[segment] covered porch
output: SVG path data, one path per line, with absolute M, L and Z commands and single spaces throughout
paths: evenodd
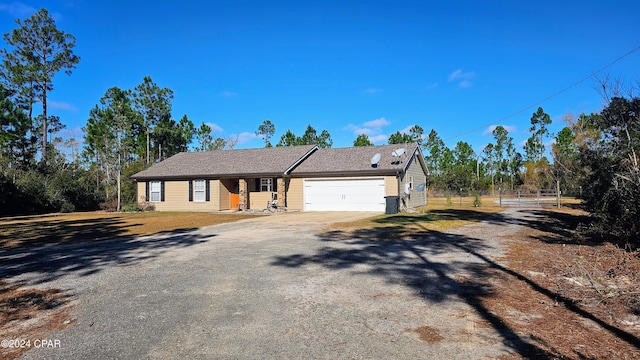
M 286 179 L 282 177 L 256 177 L 254 178 L 246 178 L 232 179 L 232 184 L 237 181 L 237 192 L 231 195 L 231 209 L 239 211 L 254 210 L 261 210 L 267 208 L 271 201 L 276 200 L 278 207 L 286 207 Z M 233 203 L 234 195 L 237 195 L 237 204 Z

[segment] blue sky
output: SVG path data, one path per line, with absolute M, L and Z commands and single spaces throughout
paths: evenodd
M 330 131 L 335 147 L 351 146 L 358 133 L 365 133 L 377 144 L 385 144 L 389 135 L 419 124 L 427 133 L 434 128 L 451 148 L 458 141 L 468 141 L 477 152 L 492 139 L 489 124 L 506 126 L 518 145 L 529 137 L 530 119 L 538 104 L 512 117 L 507 117 L 552 95 L 589 76 L 640 45 L 640 1 L 406 1 L 128 1 L 52 0 L 46 1 L 0 2 L 0 33 L 6 33 L 15 27 L 14 19 L 25 18 L 44 6 L 54 15 L 58 28 L 75 36 L 80 63 L 71 76 L 60 74 L 55 77 L 55 89 L 50 95 L 50 111 L 69 127 L 62 135 L 80 137 L 89 112 L 109 87 L 134 88 L 147 74 L 159 85 L 174 90 L 173 117 L 178 120 L 185 113 L 195 124 L 210 123 L 219 137 L 239 137 L 238 148 L 261 147 L 264 143 L 253 134 L 265 118 L 274 122 L 276 129 L 273 144 L 288 129 L 301 136 L 307 124 Z M 553 120 L 552 132 L 564 127 L 564 114 L 600 111 L 603 102 L 592 77 L 540 104 Z M 640 49 L 601 72 L 630 85 L 640 81 Z

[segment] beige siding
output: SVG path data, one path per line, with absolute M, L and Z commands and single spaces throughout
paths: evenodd
M 398 181 L 396 177 L 397 176 L 385 176 L 385 196 L 398 196 Z
M 145 208 L 146 202 L 146 182 L 142 181 L 141 182 L 137 182 L 137 204 L 139 208 Z
M 249 197 L 250 201 L 249 202 L 250 209 L 257 210 L 262 210 L 267 208 L 267 204 L 272 198 L 272 192 L 250 192 Z
M 156 211 L 215 211 L 220 210 L 219 201 L 219 180 L 210 180 L 210 201 L 204 202 L 189 201 L 189 181 L 185 180 L 183 181 L 165 181 L 165 202 L 155 202 L 151 203 Z M 144 205 L 146 193 L 145 182 L 138 182 L 138 194 L 139 204 Z
M 414 156 L 411 161 L 406 171 L 401 178 L 401 182 L 400 187 L 401 191 L 404 191 L 406 183 L 409 183 L 411 175 L 413 178 L 413 189 L 407 197 L 405 203 L 408 208 L 415 208 L 423 205 L 424 201 L 423 194 L 420 192 L 416 191 L 416 187 L 420 184 L 426 182 L 426 176 L 422 168 L 418 159 Z
M 221 180 L 217 180 L 218 184 L 219 191 L 219 210 L 230 210 L 230 194 L 233 189 L 231 189 L 231 181 L 228 179 Z M 213 187 L 213 182 L 212 185 Z
M 301 178 L 293 178 L 287 179 L 286 190 L 286 194 L 287 204 L 286 202 L 287 209 L 294 210 L 304 210 L 303 179 Z
M 210 198 L 211 208 L 213 211 L 217 211 L 221 210 L 220 195 L 221 189 L 222 187 L 219 180 L 215 179 L 217 180 L 209 180 L 210 182 Z

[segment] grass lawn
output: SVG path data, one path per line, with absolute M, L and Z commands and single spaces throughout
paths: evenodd
M 106 213 L 102 212 L 89 212 L 85 213 L 55 214 L 16 217 L 8 218 L 0 218 L 0 249 L 9 249 L 28 246 L 36 246 L 71 243 L 109 239 L 117 237 L 129 237 L 171 231 L 192 229 L 205 226 L 237 221 L 258 215 L 181 212 Z
M 462 198 L 462 206 L 457 202 L 452 200 L 449 205 L 444 198 L 430 199 L 429 203 L 424 209 L 419 208 L 417 213 L 403 213 L 388 215 L 386 214 L 351 222 L 339 222 L 331 225 L 324 231 L 350 233 L 360 231 L 375 230 L 380 235 L 380 239 L 388 238 L 389 234 L 394 234 L 396 238 L 403 235 L 412 236 L 425 231 L 441 231 L 484 220 L 493 214 L 498 213 L 504 210 L 490 198 L 482 198 L 482 204 L 478 207 L 473 206 L 473 198 Z
M 331 232 L 335 235 L 342 233 L 346 236 L 354 236 L 358 232 L 362 235 L 372 239 L 388 239 L 392 234 L 394 238 L 403 237 L 414 237 L 426 231 L 442 231 L 481 221 L 492 215 L 503 211 L 506 207 L 499 207 L 499 196 L 482 196 L 480 206 L 474 206 L 475 197 L 452 197 L 448 199 L 441 197 L 428 199 L 428 205 L 423 208 L 418 208 L 418 213 L 402 213 L 390 215 L 385 214 L 352 222 L 343 222 L 332 224 L 323 231 Z M 555 212 L 574 214 L 582 211 L 575 209 L 581 201 L 571 198 L 562 198 L 563 207 L 557 210 L 555 207 L 548 209 Z

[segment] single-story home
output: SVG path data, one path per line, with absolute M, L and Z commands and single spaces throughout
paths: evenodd
M 418 185 L 426 182 L 428 171 L 419 144 L 392 145 L 340 148 L 320 148 L 314 145 L 179 153 L 132 176 L 137 181 L 137 201 L 139 206 L 151 205 L 158 211 L 264 210 L 272 199 L 277 199 L 278 206 L 291 210 L 314 211 L 366 211 L 385 212 L 388 197 L 398 197 L 400 210 L 417 207 L 423 204 L 423 194 L 417 190 Z

